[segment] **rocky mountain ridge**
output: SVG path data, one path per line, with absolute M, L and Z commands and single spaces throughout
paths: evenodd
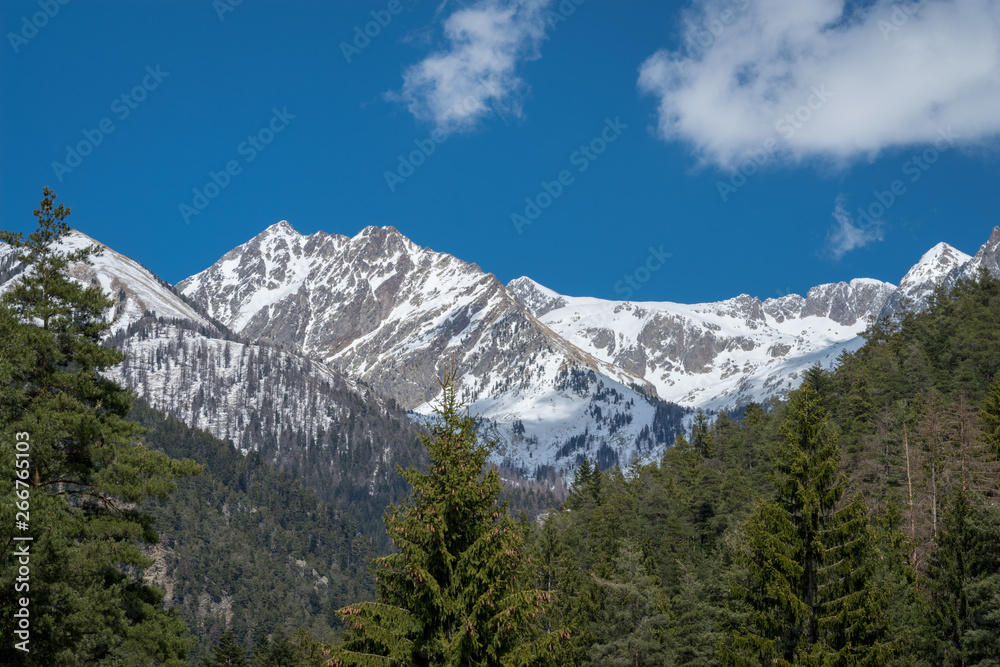
M 292 460 L 299 469 L 319 466 L 333 476 L 330 458 L 359 456 L 370 469 L 366 485 L 393 465 L 374 438 L 349 434 L 344 424 L 358 418 L 408 422 L 397 404 L 422 421 L 430 414 L 439 376 L 449 366 L 458 372 L 461 394 L 481 421 L 484 433 L 499 440 L 497 460 L 530 475 L 569 471 L 584 457 L 607 465 L 657 457 L 697 409 L 737 411 L 748 404 L 786 395 L 812 364 L 834 365 L 841 354 L 863 344 L 859 335 L 872 319 L 924 307 L 935 289 L 974 275 L 981 267 L 1000 275 L 1000 227 L 973 258 L 943 243 L 929 250 L 897 285 L 864 278 L 813 287 L 807 294 L 761 300 L 745 294 L 715 303 L 628 302 L 561 295 L 523 276 L 505 285 L 476 265 L 417 245 L 393 227 L 367 227 L 353 238 L 319 232 L 304 237 L 283 220 L 225 255 L 212 266 L 172 288 L 132 260 L 107 249 L 92 267 L 75 267 L 80 282 L 97 283 L 114 296 L 111 337 L 130 357 L 113 375 L 154 405 L 241 446 Z M 18 268 L 10 249 L 0 245 L 0 284 L 16 278 Z M 66 242 L 72 248 L 95 241 L 75 231 Z

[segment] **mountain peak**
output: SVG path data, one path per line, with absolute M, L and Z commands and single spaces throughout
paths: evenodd
M 269 226 L 257 236 L 264 237 L 278 236 L 289 237 L 293 237 L 301 236 L 291 225 L 287 220 L 282 220 Z
M 968 255 L 943 242 L 935 245 L 922 256 L 918 263 L 911 268 L 900 282 L 900 289 L 906 291 L 922 285 L 927 289 L 932 289 L 942 282 L 951 271 L 963 265 L 972 258 Z M 993 234 L 998 234 L 996 229 Z
M 523 276 L 510 281 L 505 287 L 536 317 L 540 317 L 551 311 L 565 306 L 568 302 L 560 294 L 540 284 L 528 277 Z
M 940 242 L 924 253 L 920 260 L 903 277 L 894 293 L 886 301 L 879 316 L 896 315 L 905 307 L 917 311 L 926 307 L 929 298 L 936 288 L 962 270 L 973 258 L 946 243 Z

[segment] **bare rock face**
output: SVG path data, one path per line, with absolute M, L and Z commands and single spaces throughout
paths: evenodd
M 668 303 L 633 303 L 561 296 L 522 277 L 510 288 L 551 330 L 598 358 L 642 377 L 654 386 L 661 399 L 691 408 L 738 410 L 750 401 L 765 402 L 769 397 L 786 395 L 806 368 L 817 362 L 832 364 L 843 350 L 860 345 L 859 335 L 895 288 L 892 284 L 866 279 L 814 287 L 805 298 L 795 294 L 764 301 L 746 294 L 721 302 L 691 305 Z
M 855 279 L 848 283 L 843 282 L 818 286 L 809 290 L 801 317 L 814 316 L 827 318 L 841 325 L 852 326 L 879 312 L 888 297 L 896 288 L 891 284 L 869 279 Z
M 947 290 L 952 287 L 960 280 L 975 279 L 979 272 L 984 269 L 995 277 L 1000 277 L 1000 226 L 993 229 L 990 237 L 974 256 L 963 264 L 952 269 L 942 282 Z
M 539 321 L 496 277 L 450 255 L 419 247 L 392 227 L 368 227 L 352 238 L 319 233 L 303 237 L 282 221 L 229 253 L 208 269 L 178 284 L 181 291 L 228 327 L 250 338 L 264 337 L 342 370 L 410 409 L 426 413 L 439 390 L 437 380 L 450 364 L 459 372 L 461 396 L 480 417 L 495 424 L 505 442 L 514 440 L 514 424 L 527 443 L 524 448 L 506 448 L 507 462 L 525 468 L 546 464 L 575 465 L 576 458 L 613 445 L 616 457 L 626 455 L 647 423 L 634 419 L 635 403 L 642 403 L 651 417 L 658 403 L 653 387 L 639 375 L 604 361 L 570 343 Z M 591 440 L 576 453 L 559 455 L 565 440 L 584 435 Z M 539 308 L 556 307 L 562 297 L 549 301 L 541 289 L 531 296 Z M 562 388 L 568 372 L 575 379 L 575 397 Z M 615 431 L 600 425 L 617 418 Z M 664 443 L 674 435 L 661 428 Z
M 111 324 L 106 340 L 126 353 L 125 361 L 107 371 L 106 376 L 133 390 L 149 405 L 232 443 L 245 452 L 255 451 L 316 489 L 324 499 L 333 500 L 343 487 L 367 487 L 372 494 L 385 493 L 395 481 L 395 465 L 412 461 L 419 455 L 415 429 L 403 412 L 335 368 L 295 352 L 261 341 L 255 344 L 224 331 L 213 319 L 139 264 L 75 230 L 61 241 L 64 251 L 97 245 L 103 254 L 92 258 L 92 265 L 73 264 L 68 273 L 83 285 L 98 285 L 115 300 L 104 316 Z M 0 243 L 0 294 L 14 285 L 22 270 L 11 247 Z M 274 276 L 282 275 L 281 267 L 275 267 Z M 256 258 L 262 262 L 270 261 L 264 254 Z
M 929 298 L 937 288 L 947 281 L 950 276 L 956 275 L 973 258 L 945 243 L 939 243 L 925 253 L 917 264 L 913 266 L 900 282 L 899 286 L 889 297 L 881 309 L 880 316 L 892 316 L 905 310 L 920 311 L 927 307 Z M 996 228 L 993 236 L 997 235 Z

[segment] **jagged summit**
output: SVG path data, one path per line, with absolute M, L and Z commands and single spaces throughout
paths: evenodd
M 924 309 L 928 303 L 928 299 L 939 286 L 956 276 L 973 258 L 944 242 L 937 244 L 925 253 L 917 264 L 912 267 L 901 280 L 898 288 L 889 297 L 881 309 L 880 316 L 891 316 L 906 309 L 917 311 Z
M 564 298 L 554 291 L 541 285 L 530 278 L 523 276 L 510 281 L 507 285 L 508 290 L 537 317 L 543 315 L 551 310 L 564 306 L 566 302 Z
M 436 381 L 447 362 L 458 365 L 461 397 L 481 419 L 484 432 L 501 440 L 498 459 L 529 471 L 545 464 L 566 471 L 582 456 L 608 464 L 658 456 L 681 427 L 686 410 L 728 410 L 786 395 L 814 363 L 833 366 L 842 352 L 862 345 L 859 335 L 877 314 L 897 312 L 903 302 L 919 309 L 938 284 L 948 285 L 984 267 L 1000 275 L 1000 227 L 973 258 L 942 242 L 929 250 L 896 285 L 866 278 L 815 286 L 804 294 L 764 299 L 746 294 L 712 303 L 631 302 L 562 295 L 523 275 L 505 285 L 473 263 L 416 244 L 392 226 L 367 226 L 351 237 L 323 232 L 303 235 L 282 220 L 227 253 L 213 265 L 177 286 L 194 307 L 134 262 L 109 249 L 93 269 L 81 269 L 80 280 L 98 282 L 119 299 L 112 316 L 119 337 L 149 311 L 211 332 L 214 319 L 248 339 L 280 344 L 302 371 L 322 377 L 320 366 L 364 382 L 409 410 L 426 413 L 438 390 Z M 183 338 L 179 329 L 158 331 L 153 336 L 124 344 L 144 363 L 126 369 L 132 385 L 158 405 L 186 410 L 188 370 L 169 377 L 155 363 L 158 346 Z M 191 421 L 221 432 L 234 426 L 221 412 L 210 417 L 191 414 Z M 0 247 L 0 280 L 7 280 L 18 270 L 9 248 Z M 224 343 L 199 341 L 210 359 L 224 353 Z M 65 243 L 80 246 L 94 241 L 75 231 Z M 231 406 L 247 420 L 254 411 Z

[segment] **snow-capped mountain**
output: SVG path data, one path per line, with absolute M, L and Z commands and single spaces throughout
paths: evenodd
M 996 226 L 993 230 L 989 239 L 978 251 L 973 257 L 963 264 L 951 269 L 943 281 L 946 288 L 950 288 L 961 279 L 974 279 L 981 269 L 985 269 L 994 276 L 1000 276 L 1000 226 Z
M 82 284 L 99 286 L 115 300 L 115 304 L 105 315 L 111 323 L 111 334 L 124 330 L 150 312 L 167 319 L 187 320 L 200 327 L 206 327 L 217 333 L 216 326 L 175 293 L 171 286 L 158 278 L 137 262 L 113 250 L 76 230 L 72 230 L 61 242 L 61 249 L 70 252 L 97 245 L 101 252 L 91 257 L 92 265 L 76 264 L 70 266 L 70 274 Z M 0 291 L 5 291 L 13 284 L 12 279 L 21 273 L 23 266 L 17 261 L 15 249 L 6 244 L 0 242 Z
M 125 361 L 108 371 L 108 376 L 136 392 L 148 404 L 223 439 L 229 440 L 246 452 L 255 451 L 304 480 L 321 475 L 324 483 L 312 485 L 328 500 L 340 479 L 373 492 L 377 484 L 384 492 L 395 480 L 395 463 L 412 461 L 417 451 L 415 429 L 404 413 L 361 384 L 322 362 L 260 342 L 254 343 L 227 333 L 200 310 L 142 266 L 74 229 L 61 242 L 61 250 L 69 251 L 97 245 L 103 254 L 91 257 L 92 265 L 71 264 L 69 273 L 82 284 L 97 284 L 116 301 L 104 316 L 111 324 L 107 340 L 127 353 Z M 23 270 L 12 247 L 0 242 L 0 293 L 10 288 Z
M 360 438 L 343 426 L 363 413 L 371 423 L 409 423 L 395 403 L 423 418 L 430 413 L 440 374 L 451 365 L 458 373 L 461 396 L 482 420 L 484 432 L 500 441 L 497 460 L 527 472 L 571 469 L 584 456 L 603 466 L 659 456 L 694 409 L 728 410 L 786 395 L 813 364 L 834 365 L 841 354 L 863 344 L 859 335 L 873 318 L 924 307 L 935 289 L 975 275 L 982 266 L 1000 276 L 1000 227 L 973 258 L 943 243 L 929 250 L 897 285 L 864 278 L 814 287 L 806 294 L 763 300 L 746 295 L 714 303 L 628 302 L 561 295 L 525 277 L 504 285 L 474 264 L 417 245 L 393 228 L 368 227 L 353 238 L 320 232 L 304 237 L 283 221 L 231 251 L 206 270 L 171 288 L 130 259 L 106 248 L 93 267 L 73 267 L 80 282 L 100 285 L 117 300 L 106 316 L 113 322 L 110 338 L 130 355 L 112 374 L 152 404 L 249 450 L 259 450 L 276 459 L 292 457 L 301 470 L 317 464 L 316 451 L 334 452 L 341 458 L 362 452 L 372 475 L 388 473 L 391 465 L 368 428 Z M 10 248 L 0 245 L 0 292 L 21 270 Z M 65 242 L 71 249 L 95 242 L 76 231 Z
M 889 297 L 881 309 L 880 316 L 895 315 L 905 308 L 914 311 L 923 310 L 928 304 L 928 300 L 935 290 L 939 286 L 954 272 L 958 271 L 970 261 L 970 256 L 945 243 L 939 243 L 923 255 L 918 263 L 911 268 L 900 282 L 899 286 Z
M 669 419 L 651 384 L 629 371 L 591 355 L 563 339 L 537 320 L 493 275 L 452 256 L 418 246 L 391 227 L 368 227 L 353 238 L 322 233 L 303 237 L 284 221 L 231 251 L 209 269 L 179 283 L 179 289 L 225 325 L 251 338 L 262 337 L 322 360 L 367 383 L 418 413 L 429 413 L 438 390 L 437 379 L 450 363 L 457 368 L 462 398 L 501 440 L 498 459 L 528 471 L 545 464 L 566 468 L 575 465 L 578 454 L 615 460 L 666 446 L 680 427 L 679 419 Z M 661 417 L 653 429 L 658 407 Z
M 814 287 L 806 294 L 763 300 L 746 295 L 715 303 L 697 304 L 623 302 L 562 295 L 523 277 L 504 285 L 475 265 L 415 244 L 393 228 L 368 227 L 352 238 L 322 233 L 303 237 L 283 221 L 225 255 L 214 266 L 178 284 L 182 292 L 223 324 L 251 338 L 262 337 L 319 359 L 371 385 L 418 413 L 427 414 L 438 389 L 436 380 L 449 362 L 456 365 L 463 397 L 501 442 L 501 458 L 525 471 L 544 464 L 567 470 L 582 456 L 626 463 L 632 456 L 653 457 L 670 442 L 686 410 L 737 410 L 750 403 L 783 396 L 800 383 L 803 372 L 816 363 L 832 367 L 843 352 L 857 349 L 864 342 L 859 336 L 873 319 L 907 305 L 920 309 L 936 287 L 977 262 L 946 244 L 935 246 L 896 285 L 866 278 Z M 1000 231 L 976 257 L 1000 270 Z
M 690 408 L 733 410 L 783 394 L 796 385 L 802 372 L 818 362 L 829 367 L 843 351 L 857 348 L 862 343 L 857 337 L 896 286 L 869 279 L 813 287 L 805 298 L 794 294 L 764 301 L 745 295 L 721 302 L 689 305 L 666 302 L 629 302 L 563 296 L 522 276 L 507 286 L 544 323 L 569 341 L 598 358 L 642 376 L 654 386 L 660 398 Z

